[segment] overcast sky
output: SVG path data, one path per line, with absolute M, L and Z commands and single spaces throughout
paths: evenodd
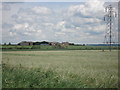
M 105 23 L 103 20 L 104 14 L 104 7 L 108 4 L 107 2 L 106 4 L 104 0 L 95 0 L 95 2 L 89 2 L 91 1 L 83 2 L 36 2 L 8 3 L 2 3 L 2 5 L 0 8 L 1 11 L 2 9 L 2 16 L 3 14 L 2 21 L 2 43 L 9 43 L 9 42 L 13 43 L 17 43 L 23 41 L 53 41 L 64 42 L 83 43 L 87 44 L 88 43 L 103 43 L 104 39 L 105 31 Z M 117 11 L 117 3 L 110 3 L 115 7 L 115 11 Z M 116 29 L 117 31 L 117 27 L 113 27 Z

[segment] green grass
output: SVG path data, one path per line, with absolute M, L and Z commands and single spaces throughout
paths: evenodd
M 2 63 L 1 65 L 2 57 L 2 52 L 0 50 L 0 89 L 2 89 Z
M 88 87 L 86 84 L 82 83 L 80 79 L 76 79 L 79 78 L 77 75 L 71 74 L 66 74 L 66 76 L 65 77 L 60 75 L 60 74 L 49 68 L 50 69 L 46 70 L 40 68 L 34 69 L 32 68 L 28 69 L 21 67 L 12 67 L 4 66 L 3 71 L 5 73 L 3 77 L 3 89 L 4 87 L 7 88 L 29 88 L 27 87 L 32 88 L 68 88 L 77 87 L 81 88 Z
M 3 68 L 3 75 L 2 80 L 3 88 L 116 88 L 118 84 L 118 52 L 115 50 L 111 52 L 107 51 L 101 52 L 103 51 L 97 50 L 71 50 L 67 51 L 63 50 L 65 51 L 16 51 L 2 52 Z
M 104 50 L 102 49 L 107 50 L 109 49 L 109 46 L 79 46 L 69 45 L 65 47 L 50 46 L 48 45 L 49 46 L 45 45 L 39 45 L 27 46 L 13 45 L 4 45 L 1 47 L 0 48 L 1 49 L 4 51 L 27 51 L 25 50 L 30 51 L 34 51 L 38 50 L 36 51 L 41 50 Z M 120 49 L 120 47 L 116 46 L 112 46 L 112 49 L 117 50 L 119 47 Z

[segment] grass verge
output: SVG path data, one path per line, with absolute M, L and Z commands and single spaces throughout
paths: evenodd
M 104 83 L 99 83 L 98 85 L 95 78 L 87 77 L 89 76 L 80 77 L 79 75 L 72 73 L 70 73 L 62 74 L 56 71 L 55 68 L 51 68 L 43 70 L 45 69 L 41 68 L 30 68 L 20 67 L 22 66 L 17 67 L 13 66 L 15 67 L 5 64 L 3 64 L 3 69 L 2 86 L 4 88 L 105 88 L 116 87 L 117 83 L 115 84 L 113 84 L 111 78 L 106 82 Z

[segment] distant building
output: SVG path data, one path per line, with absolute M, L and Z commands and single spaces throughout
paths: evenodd
M 24 41 L 17 44 L 23 46 L 34 45 L 49 45 L 49 42 L 44 41 L 40 42 L 30 42 Z
M 34 42 L 33 45 L 41 45 L 41 42 Z
M 54 46 L 61 44 L 58 42 L 49 42 L 49 45 Z
M 63 43 L 55 42 L 49 42 L 45 41 L 39 42 L 31 42 L 23 41 L 17 44 L 23 46 L 36 45 L 45 45 L 58 46 L 68 46 L 70 44 L 67 42 L 61 42 Z
M 41 45 L 49 45 L 49 42 L 44 41 L 39 44 Z
M 23 42 L 18 43 L 18 45 L 25 46 L 33 45 L 33 42 L 21 41 Z
M 66 46 L 70 45 L 69 44 L 69 42 L 62 42 L 61 45 Z

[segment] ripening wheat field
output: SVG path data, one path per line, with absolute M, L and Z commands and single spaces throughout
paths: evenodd
M 52 88 L 113 88 L 117 87 L 118 83 L 118 52 L 116 51 L 108 52 L 110 51 L 105 51 L 103 52 L 99 50 L 66 50 L 60 51 L 8 51 L 2 52 L 2 56 L 3 70 L 2 80 L 3 88 Z

